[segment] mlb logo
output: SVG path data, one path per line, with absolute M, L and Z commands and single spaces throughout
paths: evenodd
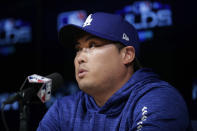
M 64 26 L 68 24 L 72 24 L 80 26 L 82 26 L 87 16 L 87 15 L 86 11 L 80 10 L 78 11 L 64 12 L 59 14 L 57 18 L 57 27 L 58 31 Z
M 47 82 L 49 83 L 44 83 L 43 85 L 38 92 L 37 95 L 43 103 L 44 103 L 50 100 L 51 96 L 51 94 L 52 82 Z

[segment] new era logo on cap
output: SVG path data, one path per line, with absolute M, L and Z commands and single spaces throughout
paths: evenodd
M 87 18 L 83 25 L 83 27 L 90 25 L 91 25 L 91 23 L 93 19 L 91 18 L 92 14 L 90 14 Z
M 129 41 L 129 37 L 125 34 L 127 33 L 123 33 L 122 39 L 127 40 L 125 41 Z

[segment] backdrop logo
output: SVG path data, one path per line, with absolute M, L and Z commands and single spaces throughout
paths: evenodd
M 32 31 L 31 27 L 29 23 L 19 19 L 16 20 L 11 18 L 6 18 L 8 19 L 4 19 L 0 20 L 0 53 L 6 55 L 6 54 L 10 54 L 14 52 L 15 50 L 13 45 L 17 44 L 18 43 L 27 43 L 31 42 L 32 38 Z
M 25 22 L 21 20 L 7 19 L 2 19 L 4 20 L 0 20 L 0 45 L 5 45 L 19 43 L 26 43 L 31 42 L 31 29 L 30 24 Z
M 135 2 L 131 5 L 125 6 L 122 10 L 118 10 L 116 13 L 123 15 L 127 21 L 135 26 L 135 27 L 139 32 L 143 30 L 143 31 L 140 36 L 144 38 L 140 38 L 140 40 L 144 40 L 149 39 L 153 37 L 153 33 L 150 33 L 150 30 L 149 30 L 147 34 L 145 30 L 150 29 L 157 27 L 171 26 L 172 24 L 172 14 L 170 6 L 167 4 L 163 4 L 159 2 L 141 1 L 137 1 L 139 2 Z M 146 38 L 143 37 L 146 36 Z

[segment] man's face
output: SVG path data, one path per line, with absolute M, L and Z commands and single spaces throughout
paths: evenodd
M 104 93 L 105 91 L 109 91 L 112 87 L 114 83 L 118 81 L 119 77 L 121 77 L 122 67 L 123 69 L 124 65 L 122 62 L 121 56 L 119 51 L 115 45 L 111 43 L 107 43 L 107 42 L 101 39 L 95 37 L 91 35 L 85 35 L 85 36 L 79 39 L 78 41 L 78 45 L 76 46 L 77 50 L 78 50 L 74 61 L 75 67 L 75 73 L 76 79 L 80 88 L 80 89 L 89 94 L 100 93 Z

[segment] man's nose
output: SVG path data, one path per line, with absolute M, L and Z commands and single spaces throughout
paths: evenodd
M 79 51 L 76 57 L 78 64 L 81 64 L 87 62 L 87 58 L 86 54 L 88 50 L 87 48 L 83 48 L 80 52 Z

